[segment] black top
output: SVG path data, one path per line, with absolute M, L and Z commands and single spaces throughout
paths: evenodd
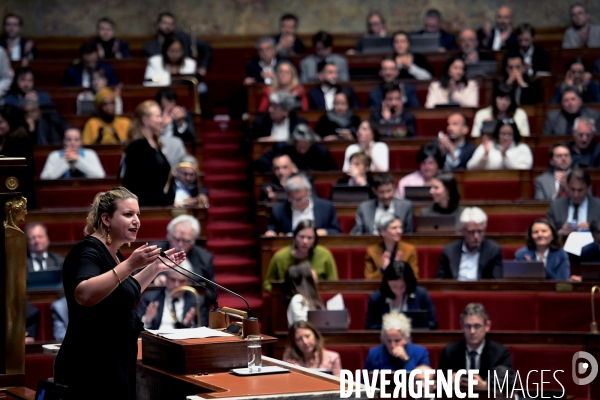
M 170 189 L 168 193 L 164 194 L 164 188 L 167 181 L 170 170 L 170 166 L 162 151 L 154 149 L 145 138 L 140 138 L 132 141 L 125 151 L 123 185 L 138 197 L 139 206 L 163 206 L 172 205 L 174 201 L 174 185 L 170 185 Z
M 72 248 L 65 260 L 62 273 L 64 290 L 69 312 L 69 322 L 64 341 L 55 361 L 55 382 L 69 387 L 70 399 L 136 399 L 136 374 L 137 340 L 143 326 L 134 309 L 140 298 L 141 289 L 139 283 L 131 276 L 122 279 L 122 283 L 104 299 L 94 306 L 88 307 L 81 306 L 75 299 L 75 289 L 81 282 L 109 271 L 118 264 L 104 244 L 93 236 L 88 236 Z M 117 256 L 122 262 L 123 256 L 117 251 Z
M 413 64 L 417 66 L 426 70 L 433 76 L 433 69 L 425 57 L 421 54 L 416 53 L 412 53 L 413 59 Z M 408 69 L 403 67 L 404 68 L 400 68 L 400 74 L 397 79 L 417 79 L 413 75 L 408 72 Z
M 343 126 L 337 121 L 330 119 L 327 114 L 320 117 L 315 127 L 315 132 L 322 138 L 331 135 L 335 135 L 339 136 L 338 129 L 349 129 L 352 135 L 355 137 L 357 129 L 361 122 L 361 118 L 356 115 L 352 115 L 349 120 L 349 125 Z

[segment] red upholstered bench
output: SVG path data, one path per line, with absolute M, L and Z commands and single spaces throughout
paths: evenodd
M 591 307 L 589 294 L 567 293 L 541 293 L 537 295 L 538 301 L 539 330 L 548 331 L 589 331 L 591 319 Z M 595 306 L 596 310 L 600 310 L 600 296 L 595 296 Z
M 96 188 L 41 188 L 36 191 L 37 203 L 38 208 L 55 208 L 78 207 L 86 207 L 90 206 L 95 196 L 101 189 Z M 111 188 L 109 187 L 104 189 L 107 190 Z
M 344 303 L 349 312 L 350 320 L 350 324 L 349 329 L 354 330 L 361 330 L 365 328 L 366 316 L 369 293 L 344 293 L 343 295 Z M 332 298 L 336 294 L 332 293 L 325 293 L 320 296 L 324 302 Z
M 46 380 L 49 378 L 54 376 L 54 356 L 43 354 L 25 354 L 25 385 L 26 387 L 35 391 L 37 387 L 39 380 Z
M 488 214 L 487 232 L 502 233 L 520 233 L 525 234 L 534 219 L 538 218 L 545 217 L 545 213 L 539 214 L 535 213 L 529 214 Z
M 496 180 L 492 181 L 465 181 L 463 184 L 463 198 L 467 200 L 513 200 L 522 198 L 521 187 L 520 181 L 514 180 Z
M 52 317 L 50 307 L 52 303 L 51 301 L 46 301 L 42 302 L 35 302 L 30 304 L 39 309 L 40 313 L 40 318 L 37 336 L 36 337 L 36 341 L 53 341 L 54 339 L 52 323 Z

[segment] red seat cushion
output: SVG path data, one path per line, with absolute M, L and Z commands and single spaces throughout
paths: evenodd
M 522 198 L 520 181 L 493 180 L 495 181 L 465 181 L 463 185 L 463 197 L 467 200 L 512 200 Z
M 36 391 L 39 380 L 47 380 L 54 375 L 54 356 L 42 354 L 25 354 L 25 386 L 34 391 Z
M 354 330 L 360 330 L 364 329 L 366 321 L 366 314 L 368 302 L 368 293 L 344 293 L 343 298 L 345 306 L 349 313 L 350 321 L 349 329 Z M 321 295 L 324 302 L 336 295 L 332 293 L 325 293 Z
M 538 293 L 539 311 L 539 329 L 545 331 L 589 331 L 591 319 L 591 307 L 589 294 L 568 293 Z M 600 296 L 595 296 L 595 309 L 600 311 Z
M 525 234 L 534 219 L 538 218 L 545 217 L 545 213 L 533 213 L 531 214 L 489 214 L 488 217 L 487 232 L 500 233 L 514 233 Z
M 349 371 L 354 371 L 358 369 L 362 369 L 365 361 L 363 357 L 361 346 L 355 346 L 327 345 L 325 349 L 339 353 L 341 362 L 341 368 L 351 370 Z

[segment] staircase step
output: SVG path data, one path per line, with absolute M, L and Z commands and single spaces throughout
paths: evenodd
M 231 255 L 251 257 L 256 244 L 256 240 L 244 239 L 213 239 L 207 241 L 207 250 L 214 255 Z
M 238 189 L 244 189 L 247 185 L 247 178 L 245 174 L 225 174 L 221 175 L 213 175 L 205 176 L 203 182 L 206 187 L 210 189 L 215 188 Z
M 228 132 L 243 131 L 245 127 L 245 122 L 240 120 L 232 120 L 225 122 L 216 121 L 212 120 L 204 120 L 201 122 L 202 132 L 210 131 L 217 132 L 223 131 L 224 132 Z
M 217 205 L 234 205 L 238 206 L 242 204 L 246 204 L 250 199 L 250 195 L 247 191 L 243 190 L 229 189 L 215 189 L 210 191 L 210 199 Z
M 214 144 L 203 144 L 203 155 L 206 160 L 217 158 L 229 158 L 238 159 L 242 156 L 239 153 L 239 143 Z
M 216 255 L 214 258 L 215 271 L 222 271 L 223 273 L 237 271 L 250 271 L 254 273 L 256 270 L 258 262 L 256 259 L 245 257 L 236 257 L 220 255 Z
M 240 143 L 245 134 L 243 131 L 227 131 L 223 132 L 219 131 L 204 131 L 202 134 L 202 139 L 204 144 L 229 143 Z
M 245 171 L 248 166 L 248 161 L 241 159 L 224 160 L 220 159 L 209 159 L 203 163 L 203 167 L 205 176 L 215 176 L 223 174 L 227 174 L 238 173 Z
M 243 222 L 248 221 L 250 211 L 250 207 L 220 206 L 214 206 L 213 208 L 212 206 L 208 215 L 208 222 L 210 223 L 232 221 Z
M 217 239 L 238 238 L 243 239 L 252 238 L 254 234 L 254 225 L 252 224 L 240 222 L 209 222 L 207 226 L 207 240 Z
M 231 285 L 248 285 L 246 286 L 256 285 L 260 283 L 260 279 L 257 275 L 253 275 L 229 274 L 217 274 L 215 277 L 216 282 L 221 285 L 229 289 Z

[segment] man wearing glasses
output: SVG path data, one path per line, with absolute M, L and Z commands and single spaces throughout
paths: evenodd
M 591 24 L 589 22 L 589 14 L 584 4 L 578 2 L 571 5 L 570 10 L 570 14 L 572 25 L 564 32 L 562 47 L 566 49 L 587 47 L 589 48 L 600 47 L 600 26 Z
M 305 220 L 309 220 L 314 221 L 319 236 L 340 234 L 341 230 L 339 224 L 336 211 L 332 203 L 329 201 L 313 197 L 311 184 L 307 177 L 303 174 L 296 174 L 286 180 L 285 187 L 288 201 L 277 204 L 272 209 L 267 232 L 265 232 L 265 236 L 273 237 L 279 234 L 287 235 L 291 233 L 299 222 Z
M 171 220 L 167 227 L 168 242 L 155 243 L 165 251 L 174 247 L 178 251 L 185 251 L 186 255 L 186 259 L 181 265 L 185 268 L 214 282 L 214 261 L 213 257 L 210 253 L 196 245 L 196 240 L 200 234 L 200 225 L 198 221 L 195 217 L 188 215 L 181 215 Z M 162 286 L 166 284 L 166 276 L 161 274 L 154 280 L 154 284 L 158 286 Z M 207 303 L 215 299 L 209 298 L 215 295 L 210 291 L 206 291 Z
M 500 279 L 502 275 L 502 250 L 498 243 L 485 237 L 485 231 L 487 223 L 487 215 L 480 207 L 468 207 L 461 213 L 460 220 L 461 231 L 463 238 L 448 244 L 444 247 L 440 258 L 437 278 L 444 279 L 454 279 L 464 281 L 472 281 L 482 279 Z
M 500 344 L 485 338 L 491 327 L 491 322 L 483 306 L 478 303 L 469 303 L 461 314 L 461 325 L 464 336 L 463 340 L 446 345 L 441 354 L 438 368 L 443 371 L 451 370 L 455 373 L 459 370 L 479 370 L 479 374 L 474 375 L 477 382 L 477 390 L 487 390 L 486 380 L 488 375 L 492 375 L 495 368 L 501 365 L 512 369 L 512 364 L 510 354 L 507 348 Z M 462 376 L 460 385 L 467 386 L 467 376 Z

